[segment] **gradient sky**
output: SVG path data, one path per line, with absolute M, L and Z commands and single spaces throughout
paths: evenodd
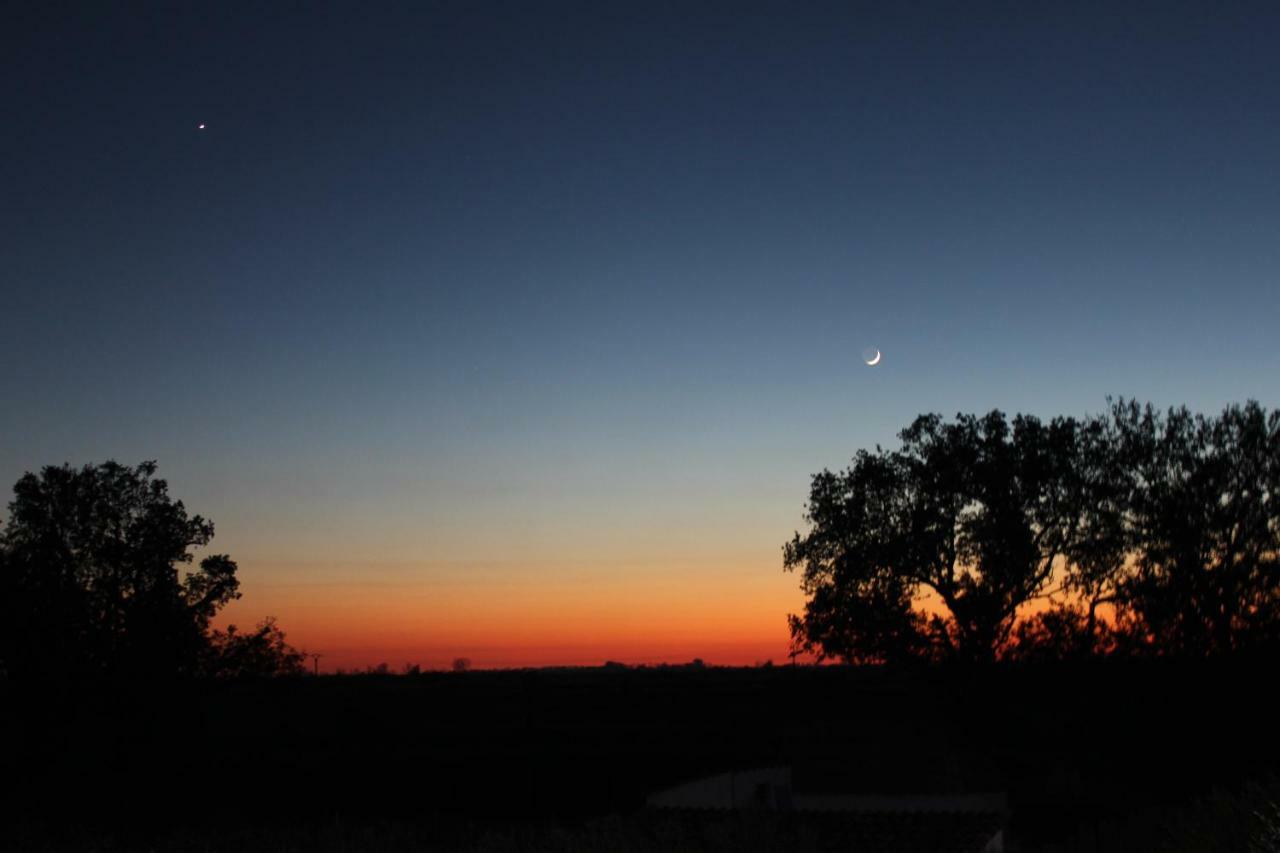
M 1280 405 L 1280 8 L 1273 4 L 728 4 L 417 3 L 209 4 L 203 9 L 90 3 L 9 5 L 0 28 L 0 487 L 45 464 L 156 459 L 175 496 L 217 524 L 213 549 L 238 559 L 245 597 L 226 612 L 243 625 L 274 613 L 294 643 L 325 654 L 325 667 L 414 662 L 438 667 L 463 654 L 481 666 L 702 659 L 733 664 L 786 656 L 786 614 L 803 606 L 796 576 L 782 572 L 781 546 L 802 524 L 810 474 L 894 437 L 917 413 L 1001 409 L 1049 416 L 1101 410 L 1109 393 L 1209 411 L 1249 398 Z M 874 370 L 858 358 L 868 345 L 885 353 Z

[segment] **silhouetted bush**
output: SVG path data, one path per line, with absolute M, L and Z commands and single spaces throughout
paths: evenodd
M 1161 853 L 1280 853 L 1280 783 L 1272 779 L 1269 783 L 1250 783 L 1235 791 L 1219 789 L 1190 806 L 1161 817 L 1150 831 L 1153 848 Z
M 215 631 L 210 635 L 212 672 L 222 677 L 251 678 L 301 675 L 306 672 L 304 653 L 293 648 L 285 642 L 285 635 L 276 624 L 274 618 L 267 618 L 254 631 L 247 633 L 239 632 L 234 624 L 229 626 L 226 631 Z

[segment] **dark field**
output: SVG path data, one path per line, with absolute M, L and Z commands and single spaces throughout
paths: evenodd
M 7 778 L 18 782 L 11 828 L 19 847 L 65 849 L 423 850 L 588 849 L 822 849 L 811 826 L 790 816 L 747 813 L 697 821 L 643 810 L 646 794 L 686 780 L 734 769 L 790 764 L 797 790 L 876 794 L 1005 791 L 1010 799 L 1009 850 L 1155 849 L 1188 836 L 1187 821 L 1229 821 L 1248 782 L 1266 782 L 1280 765 L 1269 661 L 1203 666 L 1101 661 L 1078 666 L 900 671 L 827 667 L 590 669 L 351 676 L 142 688 L 3 688 Z

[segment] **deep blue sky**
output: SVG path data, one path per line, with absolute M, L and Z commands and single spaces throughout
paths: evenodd
M 461 565 L 597 566 L 613 554 L 654 571 L 680 557 L 780 570 L 779 545 L 798 526 L 809 474 L 895 435 L 917 412 L 1000 409 L 1049 415 L 1100 410 L 1108 393 L 1208 410 L 1251 397 L 1278 404 L 1280 280 L 1280 8 L 1273 4 L 719 4 L 423 3 L 301 6 L 209 3 L 206 9 L 100 4 L 7 6 L 2 24 L 0 164 L 0 482 L 45 463 L 157 459 L 179 495 L 219 524 L 219 540 L 265 588 L 290 558 L 351 583 L 404 562 L 424 585 L 449 580 Z M 858 360 L 867 345 L 885 352 L 874 370 Z

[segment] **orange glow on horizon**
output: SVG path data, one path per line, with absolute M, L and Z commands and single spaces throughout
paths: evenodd
M 709 664 L 747 666 L 770 660 L 779 665 L 789 659 L 790 641 L 786 615 L 804 611 L 798 575 L 758 560 L 731 564 L 626 562 L 612 564 L 531 562 L 527 564 L 485 563 L 432 564 L 250 563 L 242 570 L 244 599 L 229 606 L 216 623 L 249 627 L 268 615 L 275 616 L 292 646 L 321 655 L 321 671 L 359 670 L 385 663 L 395 672 L 410 664 L 426 669 L 448 669 L 455 658 L 466 657 L 477 669 L 558 666 L 598 666 L 610 661 L 631 664 L 687 663 L 697 658 Z M 926 613 L 948 613 L 935 594 L 922 594 L 916 606 Z M 1051 606 L 1044 598 L 1019 607 L 1019 619 Z
M 258 565 L 242 569 L 244 598 L 228 606 L 217 622 L 248 627 L 268 615 L 275 616 L 290 645 L 321 654 L 321 671 L 362 669 L 384 663 L 396 671 L 408 663 L 427 669 L 447 669 L 455 658 L 467 657 L 475 668 L 600 665 L 610 660 L 628 664 L 686 663 L 698 657 L 710 664 L 751 665 L 767 660 L 782 664 L 790 651 L 786 615 L 804 608 L 798 578 L 771 566 L 626 566 L 614 569 L 473 571 L 459 578 L 456 573 L 407 572 L 389 581 L 385 570 L 377 571 L 378 580 L 363 580 L 354 568 L 339 571 Z

